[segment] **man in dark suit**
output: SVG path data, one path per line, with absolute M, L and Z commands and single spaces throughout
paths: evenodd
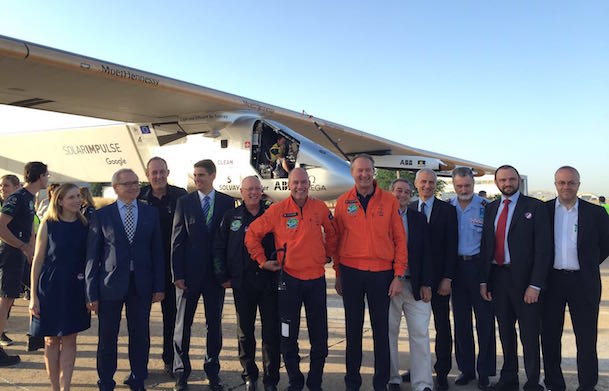
M 431 391 L 433 384 L 429 331 L 429 324 L 431 315 L 432 277 L 432 267 L 430 257 L 430 242 L 428 226 L 425 215 L 412 209 L 408 210 L 412 192 L 412 187 L 409 181 L 399 177 L 391 183 L 391 191 L 399 201 L 400 212 L 407 236 L 407 244 L 409 261 L 403 281 L 402 292 L 391 299 L 389 314 L 390 372 L 389 391 L 399 391 L 402 380 L 399 373 L 399 366 L 398 339 L 402 313 L 406 318 L 409 339 L 411 363 L 411 382 L 413 390 Z
M 454 276 L 456 266 L 458 241 L 457 232 L 457 216 L 455 207 L 439 199 L 434 196 L 437 181 L 437 177 L 434 171 L 426 168 L 417 172 L 415 179 L 415 185 L 419 194 L 419 200 L 411 203 L 409 207 L 422 213 L 426 216 L 429 226 L 431 245 L 431 260 L 433 268 L 432 295 L 431 305 L 434 316 L 434 324 L 436 332 L 435 345 L 436 361 L 434 368 L 436 373 L 437 387 L 440 391 L 448 389 L 447 376 L 451 369 L 452 363 L 452 340 L 450 320 L 450 306 L 451 282 Z
M 175 286 L 173 285 L 170 259 L 173 219 L 178 198 L 188 193 L 182 188 L 170 185 L 167 181 L 170 172 L 166 161 L 159 157 L 152 157 L 148 162 L 146 168 L 146 176 L 150 185 L 142 186 L 138 200 L 153 207 L 158 210 L 163 244 L 165 268 L 165 297 L 161 303 L 163 322 L 163 346 L 162 359 L 164 363 L 164 372 L 173 377 L 173 362 L 174 358 L 173 337 L 175 324 L 176 306 Z
M 518 320 L 527 380 L 523 390 L 544 390 L 539 383 L 540 367 L 539 336 L 540 332 L 540 305 L 538 301 L 540 290 L 545 288 L 546 278 L 551 260 L 551 229 L 546 209 L 541 201 L 519 193 L 520 177 L 515 167 L 505 165 L 498 168 L 495 173 L 495 183 L 502 195 L 501 199 L 488 204 L 485 210 L 481 248 L 482 272 L 481 276 L 480 293 L 486 301 L 494 300 L 495 310 L 503 352 L 504 361 L 499 380 L 494 386 L 497 391 L 513 391 L 519 390 L 517 346 L 515 324 Z
M 113 390 L 115 386 L 113 378 L 117 365 L 117 341 L 123 303 L 126 307 L 129 338 L 129 357 L 131 372 L 125 382 L 133 390 L 144 390 L 144 382 L 148 375 L 147 368 L 150 347 L 149 322 L 151 303 L 161 301 L 164 297 L 164 275 L 163 252 L 158 214 L 155 209 L 136 201 L 139 191 L 139 181 L 137 175 L 130 169 L 121 169 L 112 176 L 112 185 L 118 197 L 117 201 L 97 211 L 91 221 L 87 247 L 86 282 L 86 291 L 89 308 L 98 314 L 99 322 L 99 339 L 97 353 L 98 385 L 100 390 Z
M 220 368 L 219 355 L 222 345 L 221 318 L 224 300 L 225 290 L 215 278 L 212 253 L 214 235 L 226 211 L 234 207 L 234 198 L 214 190 L 213 184 L 216 174 L 215 164 L 211 160 L 205 159 L 194 164 L 194 179 L 197 190 L 178 199 L 174 216 L 171 257 L 174 283 L 177 289 L 176 294 L 177 298 L 176 303 L 177 310 L 174 337 L 175 356 L 173 369 L 176 380 L 175 390 L 187 390 L 187 380 L 191 371 L 189 352 L 191 329 L 199 298 L 203 295 L 207 335 L 204 368 L 212 390 L 223 390 L 219 375 Z
M 597 333 L 601 285 L 599 266 L 609 255 L 609 217 L 603 208 L 585 201 L 577 197 L 580 181 L 579 173 L 574 167 L 564 166 L 555 171 L 555 182 L 558 198 L 545 202 L 553 230 L 553 247 L 554 251 L 553 264 L 548 276 L 547 287 L 542 294 L 542 344 L 546 387 L 553 391 L 564 391 L 566 387 L 561 367 L 561 341 L 564 322 L 565 307 L 568 302 L 570 315 L 576 340 L 579 390 L 586 391 L 594 390 L 598 380 Z

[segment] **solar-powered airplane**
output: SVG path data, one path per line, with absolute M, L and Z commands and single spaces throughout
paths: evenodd
M 54 181 L 108 182 L 113 172 L 122 167 L 132 168 L 143 178 L 146 161 L 153 156 L 161 156 L 167 160 L 171 169 L 170 182 L 188 187 L 194 162 L 206 158 L 212 159 L 217 167 L 216 188 L 238 198 L 241 179 L 249 175 L 260 176 L 266 194 L 275 199 L 285 198 L 289 193 L 286 179 L 273 168 L 274 158 L 270 152 L 279 139 L 285 147 L 283 155 L 291 165 L 306 168 L 311 180 L 311 195 L 326 200 L 334 199 L 353 185 L 348 164 L 349 158 L 364 152 L 372 155 L 378 168 L 413 170 L 429 167 L 443 175 L 456 166 L 470 166 L 478 176 L 492 172 L 495 168 L 466 160 L 419 149 L 308 115 L 212 89 L 103 61 L 7 37 L 0 36 L 0 103 L 17 106 L 107 119 L 124 122 L 120 125 L 72 129 L 0 136 L 0 173 L 21 173 L 25 162 L 33 160 L 45 161 L 49 164 Z

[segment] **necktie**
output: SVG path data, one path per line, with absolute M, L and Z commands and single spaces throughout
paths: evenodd
M 210 220 L 209 218 L 210 202 L 210 197 L 205 195 L 202 206 L 203 210 L 203 214 L 205 219 L 206 226 L 209 228 L 209 224 Z
M 429 223 L 429 218 L 426 211 L 427 207 L 426 203 L 422 202 L 421 201 L 420 208 L 420 212 L 424 214 L 426 218 L 426 219 Z
M 499 218 L 496 229 L 495 236 L 495 251 L 494 255 L 497 265 L 503 265 L 505 261 L 505 242 L 506 226 L 508 214 L 509 205 L 511 201 L 508 199 L 504 199 L 504 206 Z
M 135 230 L 134 213 L 133 208 L 134 210 L 134 205 L 132 204 L 125 204 L 126 211 L 124 225 L 127 236 L 127 237 L 128 238 L 130 245 L 133 241 Z

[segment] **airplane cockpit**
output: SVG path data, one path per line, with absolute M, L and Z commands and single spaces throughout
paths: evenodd
M 299 142 L 291 136 L 269 124 L 259 119 L 254 125 L 252 134 L 251 157 L 251 164 L 260 176 L 261 179 L 270 179 L 287 178 L 291 169 L 295 167 L 296 162 L 299 150 Z

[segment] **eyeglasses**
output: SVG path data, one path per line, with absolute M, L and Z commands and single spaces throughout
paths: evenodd
M 126 182 L 118 183 L 116 184 L 126 187 L 139 186 L 139 181 L 129 181 L 131 182 Z
M 570 187 L 574 187 L 580 184 L 580 182 L 571 181 L 565 182 L 567 181 L 556 181 L 555 184 L 556 186 L 561 187 L 569 186 Z

